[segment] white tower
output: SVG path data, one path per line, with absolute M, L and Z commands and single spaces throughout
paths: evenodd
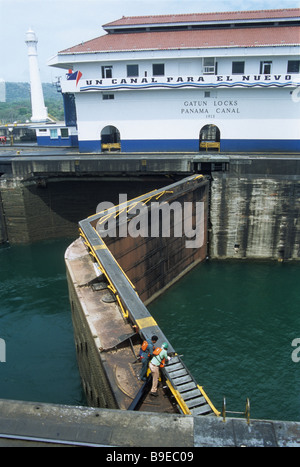
M 37 44 L 38 40 L 34 32 L 30 28 L 26 34 L 26 42 L 28 49 L 29 64 L 30 76 L 31 94 L 32 114 L 31 118 L 32 122 L 45 122 L 48 118 L 48 114 L 46 106 L 45 108 L 42 86 L 38 64 L 37 51 Z

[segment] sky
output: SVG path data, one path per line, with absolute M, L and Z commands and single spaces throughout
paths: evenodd
M 105 34 L 102 25 L 125 16 L 132 16 L 230 11 L 271 9 L 294 8 L 300 7 L 300 0 L 0 0 L 0 42 L 1 46 L 0 79 L 10 82 L 29 82 L 29 68 L 25 35 L 29 28 L 33 29 L 38 39 L 38 60 L 42 82 L 51 83 L 57 81 L 57 77 L 63 75 L 63 71 L 57 68 L 49 67 L 46 62 L 60 51 L 77 44 Z

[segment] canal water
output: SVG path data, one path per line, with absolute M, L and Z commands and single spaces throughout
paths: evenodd
M 252 418 L 300 421 L 300 363 L 292 361 L 292 341 L 300 336 L 300 265 L 293 263 L 261 262 L 226 262 L 208 261 L 198 266 L 162 296 L 149 306 L 150 311 L 197 381 L 205 390 L 216 407 L 221 410 L 224 395 L 228 411 L 244 411 L 246 397 L 250 398 Z M 63 253 L 71 241 L 63 239 L 24 246 L 0 247 L 0 337 L 6 343 L 6 362 L 0 363 L 0 398 L 5 398 L 76 405 L 85 403 L 77 367 Z
M 24 246 L 0 247 L 0 338 L 5 340 L 6 354 L 6 362 L 0 364 L 0 398 L 76 405 L 85 403 L 77 366 L 64 262 L 64 252 L 71 240 L 60 240 L 50 241 Z
M 178 353 L 183 355 L 183 360 L 199 384 L 203 387 L 217 409 L 221 410 L 224 397 L 228 411 L 245 411 L 245 399 L 250 398 L 251 418 L 279 420 L 291 420 L 300 422 L 300 362 L 294 361 L 293 352 L 300 357 L 300 346 L 292 346 L 293 339 L 300 338 L 300 264 L 271 262 L 248 262 L 243 261 L 208 261 L 198 266 L 150 306 L 149 310 L 157 321 Z

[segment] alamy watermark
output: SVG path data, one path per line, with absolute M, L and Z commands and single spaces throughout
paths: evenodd
M 5 363 L 6 361 L 6 344 L 5 340 L 0 338 L 0 363 Z
M 170 203 L 156 201 L 148 203 L 133 200 L 128 202 L 126 194 L 119 194 L 119 205 L 116 207 L 112 202 L 101 202 L 97 207 L 97 213 L 103 213 L 97 222 L 96 231 L 103 237 L 125 237 L 129 236 L 133 238 L 142 237 L 185 237 L 185 248 L 200 248 L 204 243 L 204 202 L 184 202 L 174 201 Z
M 298 86 L 292 91 L 291 95 L 292 97 L 292 101 L 296 103 L 300 102 L 300 86 Z
M 291 356 L 293 362 L 296 363 L 300 362 L 300 338 L 294 338 L 292 342 L 292 347 L 296 347 L 295 348 L 292 353 Z

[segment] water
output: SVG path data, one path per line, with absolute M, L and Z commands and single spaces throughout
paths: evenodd
M 178 353 L 184 355 L 183 359 L 199 384 L 203 386 L 215 406 L 220 410 L 225 395 L 228 410 L 244 411 L 246 397 L 250 397 L 252 418 L 300 421 L 300 363 L 293 362 L 291 356 L 294 349 L 291 344 L 294 338 L 300 338 L 300 264 L 269 262 L 226 262 L 206 261 L 193 270 L 148 308 Z M 27 246 L 0 247 L 0 338 L 6 341 L 6 363 L 0 363 L 0 398 L 4 398 L 74 405 L 85 404 L 76 359 L 63 253 L 71 241 L 67 239 L 44 242 Z
M 80 405 L 85 403 L 80 381 L 76 358 L 64 262 L 64 252 L 71 240 L 56 240 L 25 246 L 0 247 L 0 338 L 5 340 L 6 354 L 6 362 L 0 364 L 0 398 L 62 404 Z
M 292 353 L 295 348 L 291 346 L 293 339 L 300 338 L 300 265 L 293 263 L 261 262 L 220 262 L 208 261 L 201 264 L 150 306 L 149 310 L 178 353 L 183 355 L 183 360 L 199 384 L 203 386 L 208 395 L 216 407 L 221 410 L 224 395 L 228 411 L 244 411 L 246 398 L 251 400 L 251 418 L 300 421 L 300 363 L 293 362 Z

